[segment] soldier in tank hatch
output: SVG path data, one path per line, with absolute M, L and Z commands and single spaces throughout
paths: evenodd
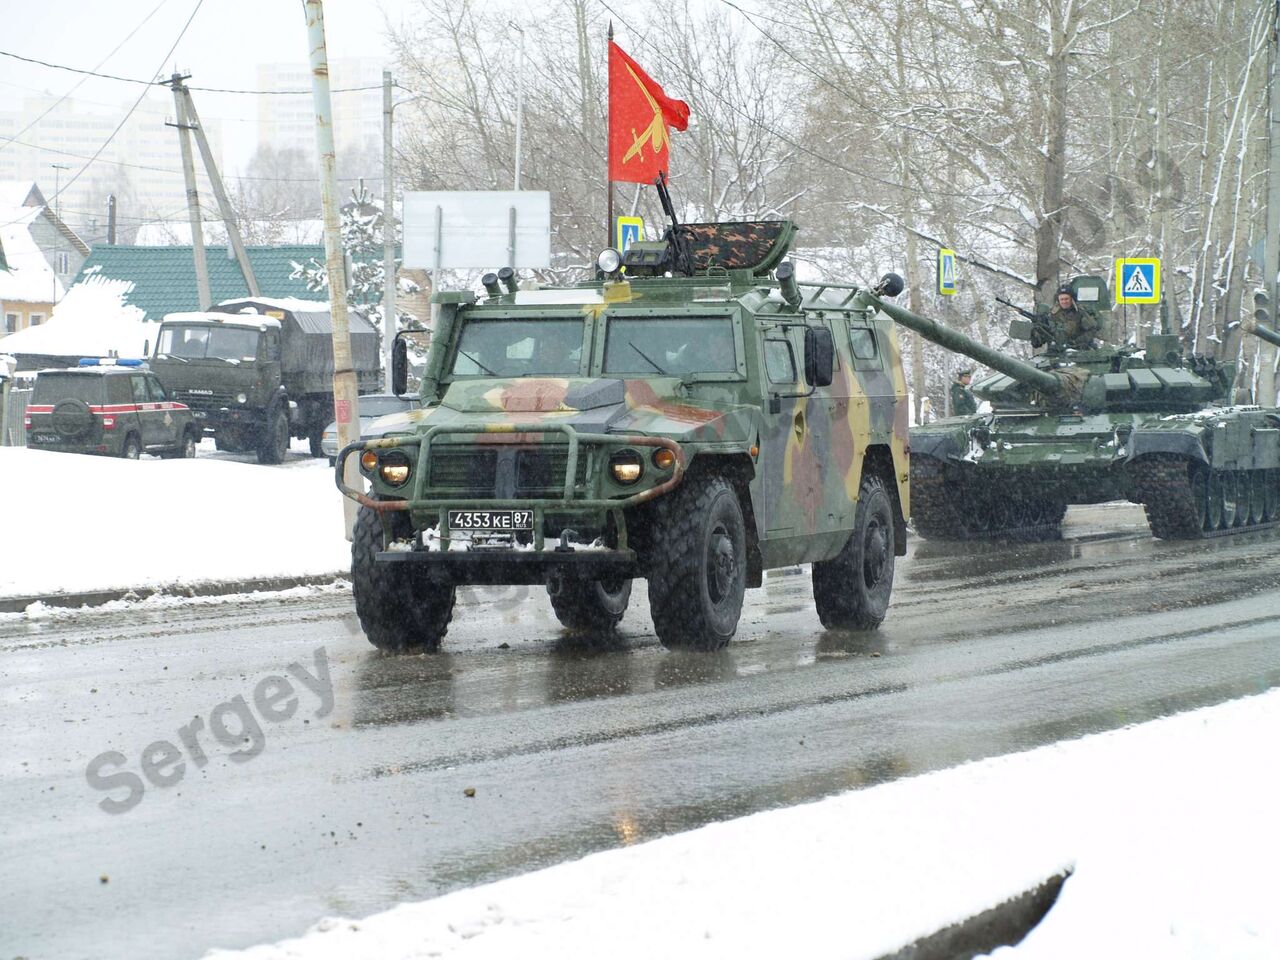
M 954 416 L 970 415 L 977 412 L 977 403 L 969 388 L 974 372 L 970 369 L 959 370 L 950 386 L 950 395 L 951 411 Z
M 1096 344 L 1096 340 L 1101 334 L 1101 323 L 1094 312 L 1078 304 L 1070 285 L 1064 284 L 1058 288 L 1056 298 L 1057 302 L 1047 315 L 1039 317 L 1032 331 L 1031 343 L 1034 347 L 1049 346 L 1074 349 L 1092 349 Z

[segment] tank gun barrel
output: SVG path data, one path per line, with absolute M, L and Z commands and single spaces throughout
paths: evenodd
M 1268 343 L 1278 346 L 1280 346 L 1280 333 L 1273 329 L 1260 323 L 1255 322 L 1251 324 L 1246 324 L 1246 330 Z
M 876 305 L 895 321 L 948 350 L 962 354 L 1018 381 L 1027 383 L 1044 394 L 1053 395 L 1062 391 L 1062 384 L 1059 378 L 1053 374 L 1039 369 L 1025 362 L 994 350 L 934 321 L 878 298 L 873 298 Z

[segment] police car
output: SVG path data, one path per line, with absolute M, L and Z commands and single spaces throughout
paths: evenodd
M 160 382 L 142 360 L 82 358 L 77 368 L 40 370 L 26 411 L 25 424 L 28 447 L 36 449 L 108 455 L 136 459 L 145 452 L 168 458 L 193 457 L 201 432 L 187 406 L 171 400 Z

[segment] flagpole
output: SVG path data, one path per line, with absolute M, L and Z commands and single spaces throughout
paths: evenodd
M 614 216 L 614 185 L 610 178 L 611 164 L 611 99 L 610 92 L 606 94 L 606 193 L 607 197 L 606 212 L 606 246 L 611 248 L 614 244 L 613 230 Z M 608 24 L 607 39 L 611 43 L 613 39 L 613 28 L 611 19 Z M 609 52 L 607 46 L 606 53 L 606 85 L 608 85 L 608 74 Z

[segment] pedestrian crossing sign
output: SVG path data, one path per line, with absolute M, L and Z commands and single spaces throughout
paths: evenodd
M 939 250 L 937 271 L 938 281 L 937 285 L 938 293 L 944 295 L 953 295 L 957 293 L 957 278 L 956 255 L 953 250 L 943 248 Z
M 644 218 L 637 216 L 618 216 L 616 220 L 616 229 L 617 249 L 624 254 L 631 244 L 644 239 Z
M 1152 304 L 1160 303 L 1161 262 L 1159 258 L 1125 258 L 1116 260 L 1116 286 L 1115 303 Z

